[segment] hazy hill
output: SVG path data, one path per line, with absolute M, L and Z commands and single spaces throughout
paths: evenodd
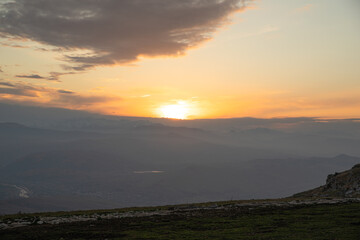
M 297 155 L 302 157 L 323 156 L 329 157 L 343 153 L 360 157 L 360 119 L 331 119 L 303 118 L 276 118 L 268 119 L 246 118 L 222 119 L 180 120 L 157 118 L 144 118 L 111 116 L 58 108 L 47 108 L 0 103 L 0 111 L 7 114 L 0 114 L 0 122 L 16 122 L 30 127 L 71 131 L 129 134 L 136 134 L 136 129 L 140 129 L 141 134 L 157 134 L 165 131 L 170 132 L 168 128 L 172 128 L 171 132 L 177 134 L 201 138 L 207 141 L 212 141 L 218 144 L 228 145 L 281 152 L 289 156 Z
M 34 153 L 46 150 L 53 150 L 61 148 L 62 144 L 83 139 L 97 139 L 103 137 L 99 134 L 86 132 L 72 131 L 62 131 L 47 129 L 42 129 L 30 127 L 15 123 L 6 123 L 0 123 L 0 151 L 1 155 L 0 162 L 0 167 L 10 163 L 20 157 L 22 157 L 28 154 Z

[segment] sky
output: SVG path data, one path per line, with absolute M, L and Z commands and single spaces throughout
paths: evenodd
M 0 0 L 0 102 L 49 107 L 58 107 L 125 116 L 156 117 L 165 117 L 186 119 L 211 118 L 255 117 L 265 118 L 287 117 L 360 118 L 360 2 L 356 0 L 243 0 L 122 0 L 61 0 Z

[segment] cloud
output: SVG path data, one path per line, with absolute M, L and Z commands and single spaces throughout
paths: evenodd
M 0 7 L 0 34 L 7 36 L 28 39 L 59 48 L 67 51 L 72 50 L 83 51 L 83 54 L 65 54 L 64 59 L 72 64 L 67 69 L 73 71 L 81 71 L 99 65 L 127 64 L 137 60 L 142 56 L 156 57 L 165 55 L 175 56 L 182 55 L 189 49 L 197 46 L 201 43 L 212 38 L 212 34 L 223 25 L 229 23 L 228 16 L 237 11 L 245 9 L 250 0 L 134 0 L 51 0 L 15 0 L 3 3 Z
M 4 72 L 3 71 L 1 65 L 0 68 L 0 73 Z
M 263 116 L 272 116 L 276 115 L 281 116 L 297 116 L 301 115 L 306 116 L 333 116 L 355 116 L 358 111 L 354 111 L 354 109 L 360 109 L 360 98 L 358 93 L 346 93 L 346 95 L 330 96 L 319 96 L 315 98 L 301 97 L 292 97 L 284 95 L 282 96 L 274 96 L 261 103 L 261 105 L 258 112 Z
M 0 43 L 0 45 L 5 47 L 20 48 L 28 48 L 28 47 L 17 44 L 12 44 L 4 43 Z
M 8 82 L 0 82 L 0 86 L 14 87 L 15 85 L 12 84 Z
M 26 90 L 26 89 L 9 88 L 0 88 L 0 95 L 3 94 L 15 95 L 31 97 L 35 97 L 37 96 L 36 92 Z
M 56 92 L 60 93 L 67 94 L 72 94 L 75 92 L 64 90 L 59 90 Z
M 0 86 L 4 86 L 5 87 L 0 87 L 0 96 L 5 94 L 8 95 L 12 95 L 30 97 L 37 97 L 39 89 L 37 89 L 29 85 L 19 84 L 15 84 L 8 82 L 0 82 Z
M 64 75 L 71 75 L 76 73 L 74 72 L 50 72 L 50 77 L 49 75 L 46 79 L 50 81 L 55 81 L 60 82 L 60 77 Z
M 17 78 L 22 78 L 37 79 L 44 79 L 46 78 L 36 74 L 31 74 L 33 75 L 16 75 Z
M 46 87 L 38 86 L 22 82 L 16 82 L 12 83 L 10 82 L 0 81 L 0 100 L 4 100 L 8 101 L 19 102 L 31 103 L 36 105 L 40 105 L 58 107 L 63 107 L 73 109 L 87 109 L 96 108 L 96 105 L 104 106 L 104 104 L 112 102 L 116 102 L 121 101 L 121 98 L 116 96 L 95 95 L 89 94 L 82 94 L 67 90 Z
M 76 108 L 81 108 L 91 106 L 95 104 L 104 103 L 105 103 L 115 99 L 107 96 L 82 95 L 73 93 L 74 94 L 63 94 L 57 95 L 57 97 L 51 100 L 54 104 L 55 103 L 60 106 L 76 106 Z
M 60 76 L 72 74 L 75 74 L 75 72 L 50 72 L 48 77 L 41 76 L 37 74 L 23 75 L 16 75 L 17 78 L 37 79 L 43 79 L 51 81 L 55 81 L 60 82 Z

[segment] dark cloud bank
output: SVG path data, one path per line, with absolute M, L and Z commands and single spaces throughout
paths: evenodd
M 136 61 L 141 56 L 182 55 L 188 49 L 211 38 L 211 34 L 217 29 L 228 22 L 228 16 L 232 13 L 244 9 L 250 0 L 121 0 L 61 0 L 15 0 L 1 5 L 0 8 L 0 33 L 6 36 L 30 39 L 49 45 L 59 47 L 64 50 L 89 50 L 87 54 L 76 55 L 66 54 L 65 59 L 72 64 L 66 68 L 73 70 L 82 70 L 99 65 L 124 64 Z

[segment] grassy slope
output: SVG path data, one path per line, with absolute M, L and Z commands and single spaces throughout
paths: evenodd
M 128 218 L 108 220 L 100 220 L 93 222 L 83 222 L 55 225 L 37 225 L 0 231 L 0 239 L 116 239 L 245 239 L 250 240 L 259 239 L 293 240 L 291 239 L 308 240 L 351 240 L 360 239 L 360 203 L 347 203 L 334 205 L 318 205 L 302 207 L 281 208 L 277 207 L 253 209 L 245 208 L 221 210 L 205 210 L 184 214 L 175 214 L 167 216 L 158 216 L 135 218 Z

